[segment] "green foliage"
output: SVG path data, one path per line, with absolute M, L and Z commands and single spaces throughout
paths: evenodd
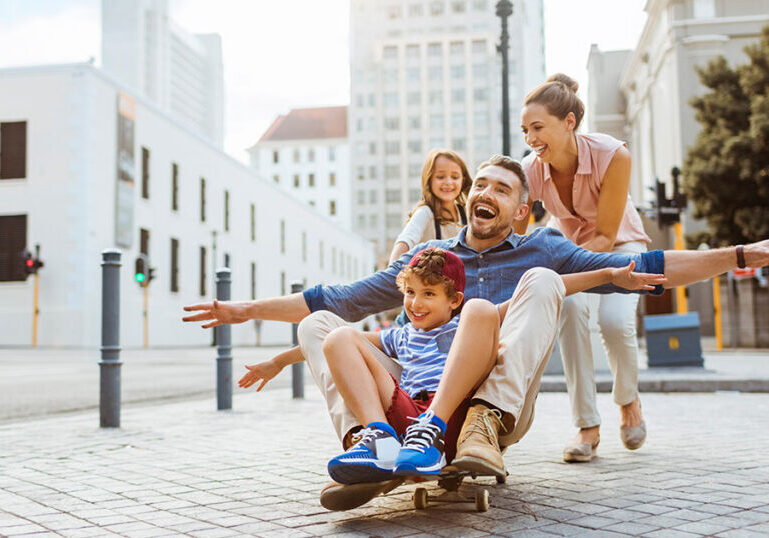
M 690 104 L 695 110 L 695 119 L 703 126 L 693 145 L 689 148 L 684 168 L 684 186 L 690 199 L 694 204 L 693 216 L 706 219 L 709 230 L 709 242 L 713 246 L 751 242 L 769 237 L 769 25 L 763 29 L 760 41 L 744 49 L 750 62 L 732 69 L 722 56 L 710 61 L 706 67 L 697 69 L 701 83 L 711 91 L 690 100 Z

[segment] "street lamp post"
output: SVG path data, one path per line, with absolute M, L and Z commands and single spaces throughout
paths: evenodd
M 502 57 L 502 122 L 503 144 L 503 155 L 510 155 L 510 132 L 509 109 L 508 65 L 508 51 L 509 47 L 508 18 L 513 12 L 513 4 L 508 0 L 498 0 L 496 7 L 496 15 L 501 19 L 501 27 L 500 42 L 497 47 L 498 52 L 500 52 Z

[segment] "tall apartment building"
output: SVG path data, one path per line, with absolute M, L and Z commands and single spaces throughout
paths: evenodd
M 169 17 L 168 0 L 102 0 L 102 68 L 132 92 L 147 99 L 175 119 L 221 148 L 223 140 L 224 100 L 221 40 L 218 34 L 192 34 L 177 26 Z
M 257 142 L 247 150 L 251 166 L 259 176 L 276 184 L 298 199 L 347 229 L 351 228 L 350 158 L 347 134 L 347 106 L 294 109 L 287 114 L 278 116 Z
M 458 152 L 472 169 L 491 155 L 502 151 L 501 100 L 501 58 L 497 51 L 501 22 L 495 14 L 495 2 L 491 0 L 352 0 L 350 26 L 351 100 L 348 119 L 351 154 L 353 225 L 357 231 L 375 242 L 381 263 L 404 224 L 408 213 L 420 196 L 420 173 L 425 156 L 431 148 L 446 147 Z M 519 129 L 518 111 L 526 92 L 544 79 L 543 0 L 516 0 L 510 20 L 509 81 L 511 116 L 511 155 L 521 157 L 525 147 Z

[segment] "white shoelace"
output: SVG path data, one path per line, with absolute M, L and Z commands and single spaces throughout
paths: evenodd
M 434 416 L 433 411 L 429 411 L 420 417 L 406 417 L 416 423 L 410 425 L 406 431 L 402 446 L 403 449 L 408 449 L 418 451 L 423 453 L 431 446 L 433 441 L 441 432 L 440 427 L 430 422 Z
M 357 441 L 348 451 L 358 450 L 363 445 L 371 441 L 376 437 L 378 430 L 371 428 L 365 428 L 355 433 Z

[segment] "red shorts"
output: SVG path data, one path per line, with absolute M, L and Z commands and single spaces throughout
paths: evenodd
M 387 422 L 395 429 L 399 436 L 403 436 L 407 427 L 414 422 L 407 417 L 416 418 L 430 406 L 435 393 L 426 393 L 426 399 L 414 399 L 400 387 L 396 380 L 390 406 L 386 411 Z M 455 456 L 458 437 L 470 406 L 470 398 L 465 398 L 449 419 L 444 439 L 447 462 L 451 462 Z

